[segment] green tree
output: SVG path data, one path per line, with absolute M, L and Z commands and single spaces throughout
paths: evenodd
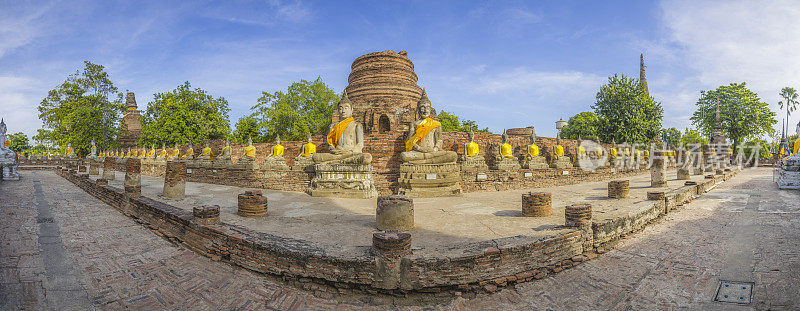
M 190 83 L 186 81 L 174 90 L 166 93 L 156 93 L 152 102 L 150 102 L 141 120 L 142 126 L 142 134 L 139 144 L 141 146 L 160 145 L 164 144 L 170 146 L 176 144 L 199 144 L 206 140 L 226 138 L 230 130 L 228 115 L 229 110 L 227 100 L 222 97 L 215 98 L 204 90 L 198 88 L 192 89 Z
M 661 126 L 661 121 L 663 117 L 663 111 L 661 104 L 645 93 L 636 79 L 616 74 L 608 79 L 608 83 L 602 87 L 596 96 L 596 102 L 591 106 L 599 120 L 597 130 L 598 137 L 605 142 L 615 141 L 619 143 L 623 142 L 632 143 L 647 143 L 658 136 Z
M 70 143 L 78 155 L 82 156 L 88 154 L 91 147 L 91 142 L 94 138 L 100 149 L 109 149 L 117 146 L 116 139 L 123 129 L 119 127 L 119 117 L 123 109 L 122 100 L 122 95 L 113 84 L 102 66 L 86 61 L 84 69 L 69 76 L 64 82 L 48 93 L 38 106 L 39 116 L 43 123 L 44 127 L 37 135 L 38 139 L 63 147 Z
M 701 91 L 701 98 L 696 102 L 697 108 L 691 119 L 693 124 L 707 137 L 711 136 L 715 126 L 716 106 L 718 102 L 720 112 L 721 126 L 726 136 L 733 141 L 734 151 L 739 144 L 749 137 L 754 137 L 774 132 L 773 125 L 777 122 L 774 112 L 753 92 L 746 88 L 746 84 L 742 82 L 719 87 L 715 90 L 709 91 Z
M 698 131 L 694 129 L 690 129 L 686 128 L 684 132 L 680 139 L 681 144 L 686 147 L 689 147 L 689 145 L 696 144 L 702 145 L 708 143 L 708 140 L 702 137 Z
M 259 122 L 259 128 L 266 132 L 266 139 L 271 142 L 278 134 L 285 140 L 304 140 L 307 132 L 313 135 L 326 133 L 331 122 L 331 115 L 340 97 L 319 78 L 313 81 L 302 80 L 291 84 L 286 92 L 278 91 L 274 93 L 262 92 L 262 96 L 257 100 L 257 104 L 251 108 L 255 112 L 251 115 Z
M 765 140 L 757 138 L 744 143 L 742 152 L 747 159 L 752 158 L 754 152 L 758 149 L 758 158 L 763 159 L 770 158 L 771 154 L 770 148 L 768 144 Z
M 12 134 L 8 134 L 7 137 L 10 143 L 10 147 L 15 153 L 19 154 L 24 151 L 26 151 L 31 148 L 27 135 L 21 132 L 19 132 Z
M 572 139 L 582 138 L 583 139 L 597 139 L 597 128 L 599 121 L 598 117 L 593 112 L 582 112 L 568 119 L 568 124 L 561 131 L 561 138 Z
M 787 123 L 790 115 L 790 113 L 797 109 L 798 100 L 797 102 L 798 95 L 795 89 L 790 87 L 784 87 L 781 91 L 779 95 L 783 97 L 784 101 L 779 101 L 780 110 L 785 108 L 787 113 L 786 118 Z
M 669 146 L 676 148 L 681 144 L 681 132 L 677 129 L 673 127 L 668 129 L 663 129 L 661 133 L 661 140 Z
M 242 144 L 247 142 L 249 137 L 252 137 L 253 143 L 260 143 L 265 141 L 263 133 L 261 133 L 258 123 L 256 119 L 250 116 L 246 116 L 239 119 L 235 125 L 235 128 L 231 136 L 231 141 Z
M 441 111 L 437 116 L 437 120 L 441 123 L 442 131 L 449 132 L 469 132 L 470 130 L 474 132 L 488 132 L 488 128 L 480 129 L 475 121 L 471 120 L 461 120 L 461 118 L 452 113 L 444 111 Z

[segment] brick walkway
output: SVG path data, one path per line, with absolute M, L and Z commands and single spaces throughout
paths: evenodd
M 63 309 L 67 302 L 58 291 L 79 290 L 83 295 L 70 295 L 73 309 L 88 309 L 79 302 L 82 296 L 98 309 L 211 309 L 273 309 L 282 310 L 377 309 L 396 308 L 385 304 L 395 300 L 386 297 L 344 296 L 328 299 L 316 298 L 323 295 L 285 285 L 278 280 L 197 255 L 190 251 L 173 245 L 52 173 L 24 171 L 22 182 L 0 182 L 0 306 L 2 310 L 25 309 Z M 504 310 L 541 309 L 617 310 L 690 308 L 695 309 L 728 309 L 738 306 L 713 301 L 719 279 L 755 282 L 753 302 L 744 308 L 785 310 L 800 309 L 800 192 L 777 191 L 768 169 L 746 170 L 716 189 L 618 245 L 615 249 L 593 260 L 546 279 L 502 289 L 494 294 L 447 299 L 439 309 L 500 309 Z M 60 236 L 57 240 L 40 237 L 40 227 L 51 222 L 41 217 L 34 179 L 41 180 L 41 194 L 51 211 Z M 47 249 L 55 240 L 61 243 L 70 269 L 62 271 L 44 258 L 58 253 Z M 80 288 L 63 288 L 59 284 L 70 284 L 70 275 Z M 418 296 L 398 303 L 420 305 Z M 439 295 L 453 297 L 453 292 Z

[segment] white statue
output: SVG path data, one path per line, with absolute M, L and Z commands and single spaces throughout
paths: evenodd
M 19 176 L 17 172 L 18 164 L 16 161 L 16 154 L 10 147 L 10 143 L 7 142 L 6 136 L 7 128 L 2 118 L 0 118 L 0 172 L 3 180 L 19 180 Z

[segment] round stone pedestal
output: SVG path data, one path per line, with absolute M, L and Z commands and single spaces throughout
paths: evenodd
M 218 205 L 207 205 L 205 206 L 194 207 L 193 210 L 194 222 L 202 224 L 215 224 L 219 222 L 220 208 Z
M 615 180 L 608 183 L 608 198 L 627 198 L 629 195 L 629 180 Z
M 578 227 L 587 225 L 591 225 L 592 212 L 592 208 L 591 204 L 581 203 L 577 204 L 573 204 L 569 206 L 565 207 L 565 225 L 569 227 Z
M 184 162 L 176 161 L 168 161 L 166 165 L 165 174 L 165 180 L 162 195 L 167 198 L 177 200 L 185 198 L 185 184 L 186 166 Z
M 522 194 L 522 215 L 530 217 L 543 217 L 551 215 L 552 209 L 551 193 L 543 192 L 536 192 L 532 193 Z
M 411 246 L 411 233 L 400 232 L 396 230 L 388 230 L 385 231 L 373 233 L 373 238 L 372 251 L 376 255 L 391 259 L 398 259 L 403 257 L 412 253 Z
M 413 229 L 414 225 L 414 205 L 412 199 L 401 195 L 384 195 L 378 197 L 377 201 L 376 218 L 377 230 L 396 230 L 405 231 Z
M 261 191 L 253 190 L 255 191 L 247 191 L 244 193 L 238 195 L 238 215 L 245 217 L 261 217 L 267 214 L 268 201 L 266 196 L 265 198 L 261 193 Z

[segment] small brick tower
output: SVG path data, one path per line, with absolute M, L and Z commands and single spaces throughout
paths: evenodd
M 120 125 L 121 129 L 127 127 L 127 132 L 119 137 L 119 142 L 123 148 L 135 147 L 137 142 L 141 136 L 141 125 L 140 121 L 141 115 L 139 109 L 138 111 L 134 93 L 132 92 L 127 92 L 126 95 L 125 109 Z

